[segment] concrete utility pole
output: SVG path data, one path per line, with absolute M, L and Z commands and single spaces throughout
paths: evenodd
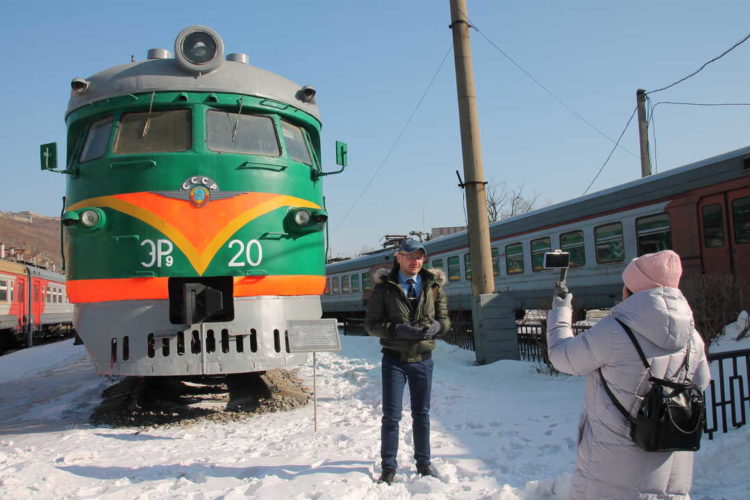
M 495 292 L 489 233 L 489 223 L 486 198 L 486 193 L 481 154 L 479 126 L 469 33 L 468 12 L 465 0 L 451 0 L 451 27 L 453 35 L 454 53 L 463 158 L 468 225 L 469 246 L 471 258 L 472 286 L 473 295 L 486 294 Z
M 465 180 L 463 184 L 466 194 L 469 246 L 471 258 L 472 284 L 472 324 L 477 364 L 484 364 L 503 359 L 519 359 L 514 311 L 515 301 L 509 293 L 495 293 L 489 232 L 489 221 L 484 177 L 481 156 L 479 127 L 469 34 L 468 12 L 465 0 L 450 0 L 451 14 L 451 28 L 453 37 L 464 173 Z
M 651 176 L 651 167 L 648 137 L 648 127 L 645 108 L 646 92 L 644 89 L 637 89 L 637 108 L 639 131 L 641 166 L 642 177 Z

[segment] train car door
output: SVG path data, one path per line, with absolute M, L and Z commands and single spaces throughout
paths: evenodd
M 732 262 L 727 220 L 727 214 L 724 193 L 702 197 L 698 204 L 698 217 L 700 222 L 701 238 L 702 271 L 707 274 L 732 274 Z
M 733 269 L 742 284 L 750 282 L 750 188 L 743 188 L 727 192 L 727 210 L 729 214 L 730 237 L 729 242 L 731 250 Z

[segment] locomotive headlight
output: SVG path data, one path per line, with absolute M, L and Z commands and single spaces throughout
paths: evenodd
M 300 208 L 290 208 L 284 220 L 284 227 L 288 233 L 300 235 L 321 231 L 328 217 L 324 209 L 315 209 L 299 207 Z
M 308 210 L 300 209 L 294 215 L 294 221 L 297 225 L 302 226 L 307 226 L 311 219 L 311 214 Z
M 101 209 L 97 208 L 87 208 L 79 211 L 80 224 L 86 228 L 91 229 L 97 229 L 103 226 L 105 222 L 105 214 Z
M 185 69 L 191 72 L 202 73 L 207 73 L 219 67 L 223 61 L 223 42 L 215 31 L 205 26 L 192 26 L 181 31 L 175 41 L 175 52 L 176 58 L 181 66 Z

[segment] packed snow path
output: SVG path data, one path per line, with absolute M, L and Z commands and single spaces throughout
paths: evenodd
M 249 416 L 243 421 L 224 423 L 202 421 L 149 429 L 93 427 L 87 417 L 99 401 L 100 391 L 112 381 L 95 374 L 82 346 L 73 346 L 70 341 L 29 349 L 0 358 L 0 497 L 6 498 L 214 499 L 374 499 L 378 498 L 523 499 L 565 499 L 575 458 L 575 436 L 583 389 L 583 378 L 541 374 L 533 363 L 506 361 L 475 367 L 473 353 L 440 343 L 434 357 L 435 367 L 432 406 L 432 458 L 441 479 L 417 477 L 413 466 L 409 409 L 406 395 L 397 480 L 391 487 L 373 482 L 379 473 L 380 377 L 380 356 L 376 338 L 342 336 L 343 352 L 317 354 L 318 432 L 313 432 L 313 405 L 293 411 Z M 746 427 L 704 441 L 696 460 L 693 499 L 750 499 L 747 471 L 750 465 L 750 429 Z M 312 361 L 298 372 L 312 388 Z

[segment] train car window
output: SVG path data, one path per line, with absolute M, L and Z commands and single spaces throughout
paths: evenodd
M 493 273 L 493 276 L 496 277 L 500 275 L 499 256 L 499 252 L 498 248 L 492 248 L 491 253 Z
M 735 243 L 741 244 L 750 243 L 750 197 L 746 197 L 742 198 L 739 198 L 732 201 L 732 212 L 734 232 L 734 237 Z
M 7 282 L 3 280 L 0 280 L 0 301 L 4 302 L 8 301 L 8 291 Z
M 368 291 L 372 290 L 372 278 L 370 273 L 368 272 L 367 272 L 362 274 L 362 286 L 364 291 Z
M 156 112 L 139 112 L 123 114 L 120 120 L 114 147 L 114 152 L 118 154 L 130 154 L 185 151 L 191 147 L 191 117 L 190 110 L 184 109 Z
M 618 262 L 624 260 L 624 246 L 622 224 L 619 222 L 609 224 L 596 227 L 594 231 L 595 233 L 596 257 L 598 263 Z
M 672 248 L 670 216 L 666 213 L 651 216 L 643 217 L 636 219 L 636 228 L 638 255 L 656 252 Z
M 448 280 L 452 282 L 453 281 L 458 281 L 461 277 L 459 256 L 452 256 L 447 259 L 448 276 Z
M 209 110 L 206 117 L 207 139 L 207 147 L 214 151 L 243 153 L 267 156 L 280 156 L 281 152 L 273 121 L 270 117 L 232 113 L 218 110 Z
M 464 259 L 465 279 L 469 281 L 472 279 L 471 268 L 471 255 L 468 253 L 464 255 Z
M 351 276 L 351 291 L 354 292 L 359 292 L 360 290 L 360 278 L 359 274 L 355 274 Z
M 80 155 L 79 162 L 81 163 L 100 158 L 105 155 L 113 120 L 111 116 L 97 121 L 91 124 L 83 147 Z
M 349 280 L 349 276 L 345 276 L 341 277 L 341 285 L 342 293 L 349 293 L 350 291 Z
M 301 128 L 284 121 L 282 121 L 282 131 L 288 155 L 291 159 L 308 165 L 312 165 L 312 162 L 305 138 Z
M 508 275 L 524 273 L 524 268 L 523 247 L 522 243 L 514 243 L 505 247 L 506 259 L 506 271 Z
M 532 270 L 536 272 L 544 269 L 543 264 L 543 259 L 544 253 L 551 250 L 551 237 L 545 237 L 537 239 L 531 241 Z
M 442 271 L 443 271 L 443 259 L 434 259 L 430 261 L 430 268 L 432 269 L 436 269 Z
M 579 267 L 585 265 L 585 251 L 583 231 L 579 230 L 560 234 L 560 249 L 570 253 L 570 267 Z
M 334 277 L 333 279 L 332 277 L 332 293 L 334 294 L 338 294 L 340 290 L 339 289 L 339 279 L 338 277 Z
M 723 214 L 722 206 L 718 203 L 706 205 L 702 207 L 702 218 L 704 234 L 703 239 L 704 246 L 708 248 L 714 248 L 723 246 L 725 241 Z
M 329 295 L 331 292 L 331 279 L 329 278 L 330 279 L 326 279 L 325 285 L 324 292 L 325 295 Z

